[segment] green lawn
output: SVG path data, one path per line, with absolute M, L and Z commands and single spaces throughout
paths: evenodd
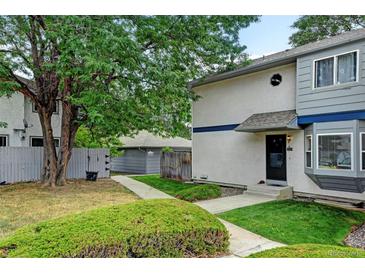
M 348 247 L 337 246 L 331 245 L 307 244 L 302 244 L 300 245 L 295 245 L 277 248 L 272 249 L 256 253 L 249 256 L 249 258 L 365 258 L 365 250 Z
M 221 196 L 221 190 L 219 186 L 206 184 L 203 185 L 186 183 L 168 179 L 160 178 L 160 175 L 148 175 L 144 176 L 130 176 L 135 180 L 142 182 L 152 187 L 160 190 L 170 195 L 184 200 L 191 201 L 195 201 L 216 198 Z
M 365 221 L 365 214 L 361 212 L 348 210 L 315 203 L 310 203 L 288 200 L 283 201 L 275 201 L 233 210 L 220 214 L 219 217 L 224 219 L 246 229 L 263 236 L 269 239 L 287 244 L 302 244 L 307 243 L 331 245 L 343 245 L 342 241 L 350 231 L 352 226 L 359 225 Z

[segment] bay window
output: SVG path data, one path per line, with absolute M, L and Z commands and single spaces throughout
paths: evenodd
M 307 135 L 305 140 L 305 144 L 306 156 L 305 154 L 306 160 L 306 167 L 308 168 L 312 168 L 312 135 Z
M 331 86 L 335 85 L 340 84 L 348 83 L 357 81 L 358 59 L 358 51 L 355 51 L 347 53 L 324 58 L 323 59 L 315 60 L 314 65 L 314 88 L 319 88 Z
M 317 158 L 318 156 L 317 167 L 320 169 L 343 170 L 352 170 L 352 133 L 341 133 L 339 134 L 318 134 L 317 145 Z
M 360 161 L 361 165 L 360 169 L 363 171 L 365 171 L 365 132 L 362 132 L 360 135 Z

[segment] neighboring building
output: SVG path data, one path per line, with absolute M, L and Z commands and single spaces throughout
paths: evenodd
M 160 172 L 160 158 L 161 150 L 165 147 L 169 147 L 176 151 L 191 151 L 191 141 L 180 137 L 170 138 L 164 138 L 145 131 L 141 131 L 134 137 L 121 137 L 120 139 L 123 145 L 121 149 L 123 153 L 121 157 L 113 158 L 112 161 L 112 166 L 111 170 L 125 173 L 142 174 L 152 174 Z
M 245 186 L 249 189 L 260 189 L 257 185 L 261 180 L 270 185 L 292 186 L 295 195 L 358 200 L 365 201 L 365 29 L 361 29 L 257 59 L 250 65 L 236 70 L 211 76 L 191 82 L 191 87 L 201 98 L 193 104 L 193 179 L 200 181 L 209 181 L 221 184 Z
M 42 131 L 38 115 L 35 110 L 34 105 L 29 99 L 24 97 L 21 93 L 15 92 L 10 98 L 4 97 L 0 97 L 0 122 L 7 122 L 7 128 L 0 128 L 0 146 L 24 147 L 35 146 L 43 146 Z M 52 124 L 55 138 L 56 146 L 59 146 L 61 126 L 61 109 L 59 106 L 59 102 L 57 102 L 57 106 L 54 114 L 52 117 Z

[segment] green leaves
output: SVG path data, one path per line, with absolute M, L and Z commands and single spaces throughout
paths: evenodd
M 348 31 L 359 28 L 365 28 L 365 16 L 361 15 L 350 15 L 327 16 L 312 15 L 308 16 L 302 16 L 291 26 L 299 31 L 295 32 L 289 39 L 290 44 L 295 47 L 303 45 L 308 43 L 313 42 L 326 38 Z
M 258 20 L 258 16 L 2 16 L 0 20 L 0 49 L 5 48 L 10 52 L 0 53 L 0 74 L 11 83 L 15 83 L 12 73 L 25 72 L 37 83 L 35 92 L 43 94 L 45 99 L 55 85 L 58 89 L 59 98 L 64 101 L 71 101 L 73 105 L 78 107 L 81 118 L 78 122 L 104 136 L 126 135 L 142 129 L 165 135 L 181 135 L 186 133 L 186 125 L 191 122 L 191 102 L 197 98 L 187 87 L 187 82 L 195 78 L 202 77 L 208 74 L 226 70 L 238 65 L 246 65 L 245 47 L 239 44 L 239 30 Z M 0 94 L 10 89 L 1 83 Z M 66 93 L 65 82 L 70 83 L 71 93 Z M 35 28 L 36 37 L 32 36 L 31 28 Z

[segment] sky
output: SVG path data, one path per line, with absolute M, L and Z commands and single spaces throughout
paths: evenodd
M 253 59 L 266 55 L 287 49 L 291 47 L 288 43 L 288 38 L 295 30 L 290 27 L 299 16 L 260 16 L 260 22 L 252 24 L 248 28 L 241 30 L 240 35 L 240 43 L 247 46 L 246 52 Z

